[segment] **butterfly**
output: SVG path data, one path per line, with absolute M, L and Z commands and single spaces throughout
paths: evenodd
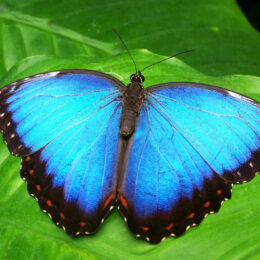
M 36 198 L 42 211 L 47 213 L 55 224 L 62 227 L 70 236 L 95 233 L 110 211 L 116 206 L 133 234 L 155 244 L 169 236 L 179 236 L 191 227 L 199 224 L 207 215 L 218 211 L 222 202 L 230 198 L 233 183 L 249 182 L 260 169 L 260 103 L 240 94 L 218 87 L 196 83 L 186 82 L 165 83 L 145 88 L 141 85 L 145 79 L 139 70 L 129 78 L 131 83 L 126 86 L 119 80 L 107 74 L 97 71 L 76 69 L 42 73 L 14 82 L 0 89 L 0 127 L 5 142 L 13 155 L 22 157 L 20 175 L 27 183 L 29 194 Z

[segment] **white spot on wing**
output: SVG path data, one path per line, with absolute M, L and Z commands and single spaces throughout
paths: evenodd
M 231 91 L 227 91 L 229 95 L 238 99 L 242 99 L 242 96 L 236 93 Z
M 187 231 L 189 230 L 191 226 L 189 224 L 186 228 L 186 232 Z
M 251 99 L 241 95 L 237 93 L 231 91 L 227 91 L 228 94 L 233 97 L 237 99 L 243 100 L 248 102 L 252 102 L 252 100 Z
M 54 77 L 61 72 L 57 71 L 54 71 L 56 72 L 51 72 L 46 75 L 50 77 Z M 41 76 L 42 76 L 42 75 L 41 74 Z

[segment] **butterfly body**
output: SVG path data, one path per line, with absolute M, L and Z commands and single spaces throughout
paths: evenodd
M 139 73 L 135 75 L 134 73 L 135 77 L 131 77 L 131 82 L 122 93 L 122 97 L 123 105 L 121 118 L 120 123 L 120 134 L 124 136 L 130 136 L 134 131 L 136 127 L 137 122 L 141 107 L 145 99 L 145 91 L 142 85 L 141 84 L 145 78 L 141 77 Z
M 114 206 L 118 208 L 129 228 L 138 237 L 144 238 L 153 243 L 159 243 L 164 237 L 181 235 L 192 226 L 198 225 L 206 215 L 218 211 L 222 202 L 230 198 L 233 183 L 243 183 L 251 180 L 260 169 L 260 105 L 257 101 L 225 89 L 197 83 L 183 82 L 164 83 L 144 89 L 142 85 L 144 79 L 140 72 L 131 75 L 131 83 L 127 86 L 115 78 L 101 72 L 86 70 L 65 70 L 40 74 L 11 83 L 0 90 L 0 128 L 7 146 L 13 155 L 22 157 L 21 176 L 27 183 L 29 193 L 36 198 L 42 210 L 48 214 L 56 224 L 60 226 L 71 236 L 94 233 Z

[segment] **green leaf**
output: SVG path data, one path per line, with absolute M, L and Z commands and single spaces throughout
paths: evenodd
M 143 1 L 135 0 L 118 1 L 104 0 L 92 0 L 88 1 L 80 0 L 62 0 L 58 1 L 46 0 L 0 0 L 0 41 L 3 46 L 3 58 L 4 64 L 0 64 L 0 72 L 2 73 L 7 70 L 17 61 L 23 57 L 39 54 L 71 55 L 85 55 L 94 57 L 108 55 L 120 52 L 124 48 L 110 28 L 114 27 L 118 30 L 130 49 L 137 49 L 144 48 L 161 55 L 169 56 L 184 50 L 195 49 L 196 53 L 183 55 L 182 60 L 202 72 L 212 75 L 225 75 L 241 73 L 260 76 L 260 53 L 259 49 L 260 43 L 259 33 L 254 30 L 243 15 L 235 0 L 160 0 L 160 4 L 155 0 L 147 0 Z
M 100 1 L 53 1 L 25 0 L 15 1 L 0 1 L 0 43 L 2 48 L 0 63 L 1 86 L 23 77 L 42 72 L 70 68 L 82 68 L 99 70 L 116 77 L 127 84 L 134 69 L 129 57 L 110 28 L 115 27 L 120 31 L 139 67 L 146 66 L 178 51 L 195 48 L 196 53 L 183 55 L 146 70 L 144 74 L 146 78 L 145 86 L 174 81 L 191 81 L 220 86 L 243 94 L 260 101 L 260 78 L 253 75 L 259 75 L 260 59 L 256 46 L 259 46 L 259 36 L 249 25 L 236 5 L 234 1 L 159 1 L 126 1 L 122 2 Z M 0 143 L 0 259 L 143 259 L 234 259 L 256 259 L 260 257 L 260 201 L 260 180 L 259 176 L 249 183 L 234 186 L 232 199 L 224 203 L 219 213 L 207 217 L 199 227 L 193 228 L 179 239 L 169 238 L 158 245 L 153 246 L 142 240 L 133 237 L 116 210 L 111 213 L 97 233 L 91 236 L 84 236 L 73 239 L 69 237 L 59 228 L 54 225 L 47 215 L 41 212 L 36 201 L 29 196 L 26 190 L 26 184 L 19 178 L 19 169 L 20 159 L 10 155 L 5 144 Z

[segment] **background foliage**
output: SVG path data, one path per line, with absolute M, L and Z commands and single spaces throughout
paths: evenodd
M 165 57 L 184 50 L 195 49 L 195 52 L 183 55 L 145 71 L 146 86 L 162 82 L 177 81 L 191 81 L 212 84 L 227 88 L 249 96 L 260 101 L 260 35 L 251 27 L 234 0 L 171 0 L 167 1 L 145 0 L 118 1 L 84 0 L 62 0 L 58 1 L 44 0 L 0 0 L 0 68 L 1 86 L 23 77 L 42 72 L 68 68 L 82 68 L 99 70 L 111 74 L 128 84 L 129 76 L 133 71 L 133 65 L 118 39 L 110 28 L 115 27 L 126 42 L 140 68 Z M 27 194 L 26 185 L 18 176 L 20 159 L 10 155 L 5 144 L 1 142 L 0 150 L 0 259 L 95 259 L 193 259 L 260 259 L 260 179 L 258 175 L 251 183 L 234 186 L 232 200 L 225 202 L 218 214 L 207 217 L 199 227 L 192 229 L 179 239 L 169 238 L 155 247 L 132 236 L 118 213 L 113 211 L 96 234 L 72 239 L 50 221 L 49 217 L 41 212 L 36 202 Z

